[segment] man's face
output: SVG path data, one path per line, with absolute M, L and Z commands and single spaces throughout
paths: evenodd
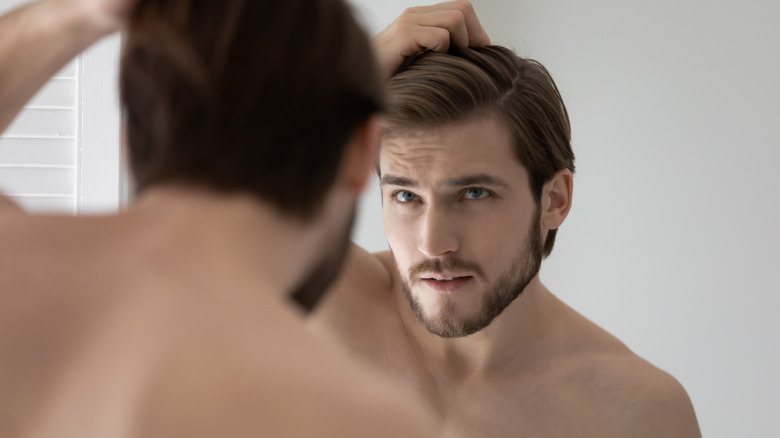
M 426 131 L 385 139 L 380 152 L 380 165 L 385 233 L 396 261 L 402 285 L 415 315 L 431 332 L 444 337 L 466 336 L 483 329 L 521 293 L 538 272 L 542 257 L 540 213 L 530 190 L 527 172 L 515 157 L 510 132 L 497 117 L 483 117 Z

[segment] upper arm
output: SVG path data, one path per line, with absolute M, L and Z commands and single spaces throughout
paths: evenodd
M 24 213 L 24 211 L 19 205 L 15 203 L 9 198 L 0 194 L 0 216 L 11 213 Z

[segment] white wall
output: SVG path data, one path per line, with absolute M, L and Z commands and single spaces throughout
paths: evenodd
M 704 436 L 712 438 L 774 437 L 780 429 L 779 339 L 780 281 L 775 271 L 780 260 L 780 210 L 775 173 L 780 157 L 780 3 L 775 1 L 619 0 L 472 0 L 493 42 L 514 47 L 521 55 L 537 59 L 547 66 L 561 89 L 571 116 L 577 165 L 574 209 L 559 233 L 555 251 L 543 267 L 542 280 L 565 301 L 627 343 L 634 351 L 676 376 L 692 396 Z M 385 248 L 377 189 L 364 202 L 354 240 L 373 251 Z M 428 2 L 354 0 L 373 33 L 389 23 L 404 7 Z

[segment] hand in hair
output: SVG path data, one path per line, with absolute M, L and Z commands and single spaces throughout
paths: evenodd
M 466 0 L 456 0 L 433 5 L 408 8 L 390 25 L 374 37 L 373 44 L 383 75 L 388 78 L 402 65 L 405 59 L 418 53 L 430 50 L 441 52 L 446 52 L 451 44 L 464 47 L 473 46 L 481 46 L 490 44 L 490 39 L 480 23 L 471 3 Z

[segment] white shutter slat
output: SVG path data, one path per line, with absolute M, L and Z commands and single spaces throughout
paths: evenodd
M 33 107 L 58 107 L 76 109 L 77 101 L 77 86 L 76 79 L 55 79 L 46 84 L 31 100 L 26 108 Z
M 52 213 L 69 214 L 71 215 L 76 213 L 76 201 L 75 196 L 65 197 L 53 197 L 37 196 L 33 197 L 21 196 L 12 196 L 11 199 L 27 211 L 33 213 Z
M 27 211 L 31 213 L 49 213 L 72 214 L 76 214 L 76 197 L 56 197 L 56 198 L 41 196 L 30 197 L 26 196 L 12 196 L 11 199 Z
M 75 169 L 69 168 L 4 168 L 0 167 L 0 192 L 9 195 L 23 196 L 24 195 L 53 195 L 57 196 L 66 195 L 70 196 L 75 195 L 75 182 L 76 174 Z
M 68 64 L 62 69 L 54 75 L 54 79 L 78 79 L 78 58 L 76 58 Z
M 23 138 L 5 138 L 0 140 L 0 166 L 17 164 L 30 165 L 36 164 L 41 165 L 75 166 L 76 162 L 76 139 L 45 139 Z
M 76 135 L 76 111 L 71 109 L 23 109 L 15 120 L 2 136 L 7 137 L 30 137 L 39 138 L 43 137 L 60 138 L 74 138 Z

